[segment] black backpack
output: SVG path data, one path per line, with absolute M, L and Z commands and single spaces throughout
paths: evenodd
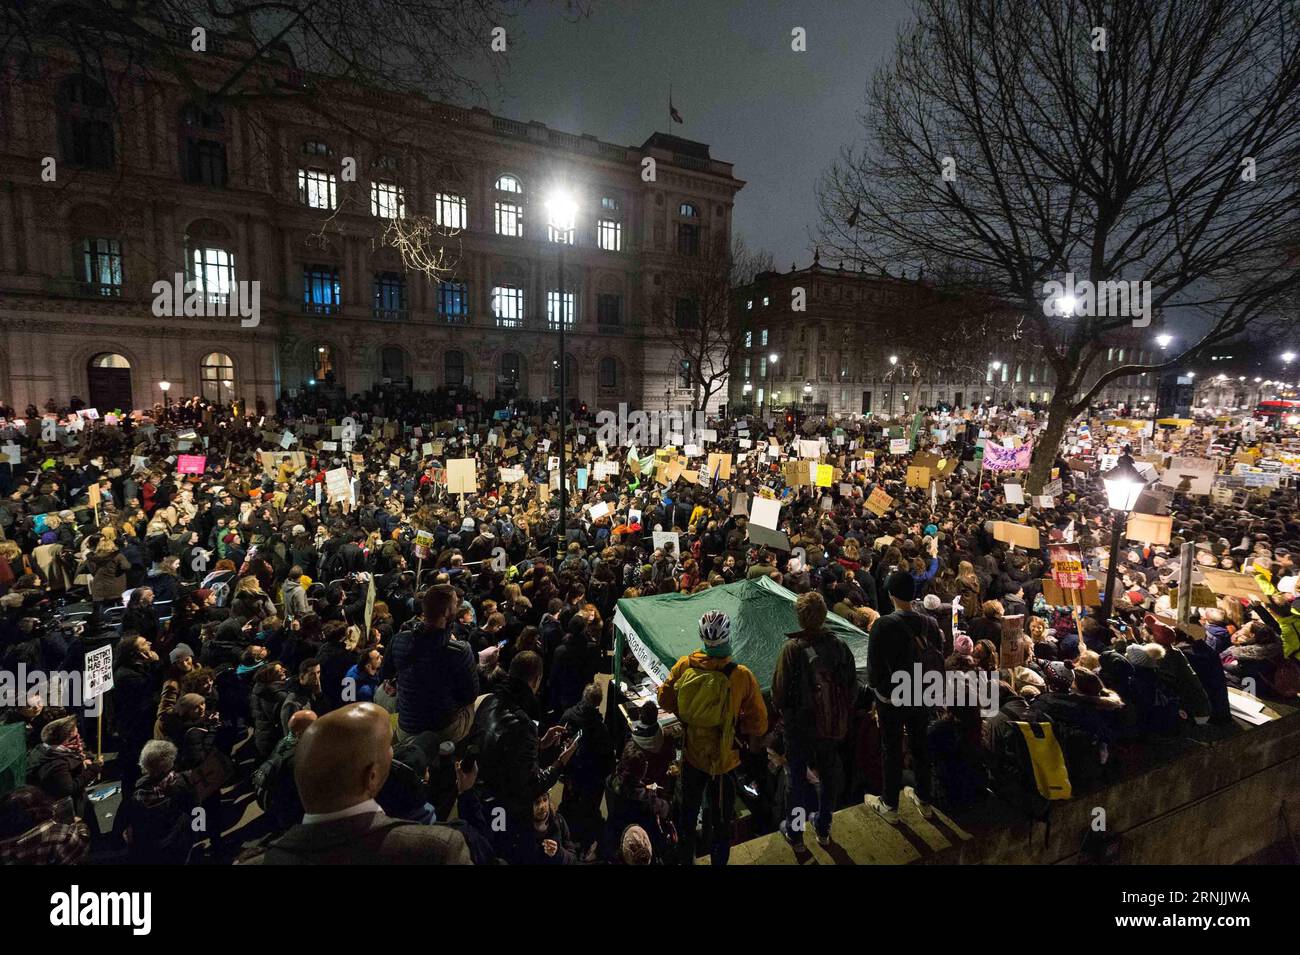
M 945 668 L 945 661 L 941 648 L 943 641 L 937 623 L 931 616 L 914 612 L 900 613 L 896 611 L 896 615 L 912 636 L 915 651 L 914 655 L 915 661 L 920 663 L 923 672 L 943 672 Z
M 852 717 L 857 688 L 856 681 L 847 686 L 838 678 L 830 653 L 819 652 L 819 648 L 811 641 L 799 639 L 799 649 L 803 659 L 803 681 L 805 685 L 805 704 L 812 713 L 816 736 L 820 740 L 842 741 L 848 734 Z M 824 642 L 823 650 L 848 651 L 836 637 Z
M 1050 803 L 1039 791 L 1030 755 L 1023 735 L 1015 723 L 1020 722 L 1052 724 L 1055 732 L 1055 726 L 1049 718 L 1032 714 L 1024 700 L 1015 699 L 1007 701 L 997 715 L 989 720 L 989 743 L 990 747 L 989 768 L 993 792 L 1033 820 L 1044 821 L 1048 819 Z

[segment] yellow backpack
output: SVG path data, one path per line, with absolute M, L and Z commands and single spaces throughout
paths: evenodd
M 1037 789 L 1043 798 L 1050 801 L 1067 800 L 1072 797 L 1072 790 L 1062 751 L 1050 723 L 1034 721 L 1014 723 L 1024 738 L 1033 770 Z

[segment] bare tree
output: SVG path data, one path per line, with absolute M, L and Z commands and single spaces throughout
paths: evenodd
M 729 247 L 719 241 L 696 256 L 682 256 L 666 277 L 664 290 L 654 297 L 651 304 L 651 318 L 673 342 L 672 373 L 685 369 L 692 391 L 692 408 L 697 411 L 705 410 L 712 398 L 726 386 L 735 357 L 739 352 L 741 325 L 734 317 L 734 289 L 752 282 L 757 273 L 773 269 L 771 255 L 750 250 L 739 237 Z
M 1030 486 L 1044 484 L 1066 426 L 1110 380 L 1177 366 L 1254 324 L 1287 319 L 1285 297 L 1300 286 L 1296 255 L 1300 214 L 1300 50 L 1296 2 L 1289 0 L 920 0 L 916 24 L 900 40 L 894 61 L 874 78 L 863 117 L 864 142 L 845 148 L 819 185 L 823 240 L 845 256 L 873 264 L 952 265 L 980 273 L 1000 296 L 1023 312 L 1028 337 L 1040 347 L 1056 378 L 1046 429 L 1035 447 Z M 1109 336 L 1132 326 L 1142 327 L 1161 311 L 1201 328 L 1184 350 L 1159 365 L 1123 365 L 1098 374 L 1092 369 Z M 1072 278 L 1083 293 L 1073 298 L 1054 285 Z

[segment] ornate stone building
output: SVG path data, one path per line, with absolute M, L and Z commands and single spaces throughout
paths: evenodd
M 160 382 L 171 382 L 171 395 L 272 402 L 281 391 L 332 383 L 354 394 L 386 379 L 421 389 L 456 386 L 482 394 L 543 398 L 558 395 L 559 237 L 548 227 L 546 196 L 563 188 L 577 200 L 575 227 L 564 246 L 563 307 L 568 324 L 569 394 L 597 408 L 624 402 L 647 410 L 684 402 L 669 331 L 657 325 L 654 298 L 678 257 L 730 240 L 734 195 L 744 184 L 702 144 L 655 132 L 641 146 L 626 146 L 421 99 L 359 90 L 330 99 L 328 115 L 281 97 L 222 110 L 201 108 L 161 77 L 118 76 L 104 86 L 81 77 L 72 62 L 49 56 L 0 76 L 0 396 L 19 406 L 78 395 L 94 407 L 141 407 L 161 400 Z M 155 285 L 180 273 L 208 309 L 207 315 L 163 314 L 172 294 L 156 295 Z M 259 323 L 209 314 L 255 281 L 260 305 Z
M 952 334 L 928 337 L 925 323 L 942 321 L 942 314 L 924 310 L 928 286 L 917 279 L 828 266 L 816 259 L 807 268 L 759 274 L 751 285 L 738 289 L 735 312 L 741 325 L 730 373 L 728 405 L 737 409 L 787 409 L 795 406 L 815 414 L 887 414 L 904 412 L 914 395 L 918 406 L 969 406 L 982 403 L 1049 402 L 1055 384 L 1051 366 L 1024 341 L 1014 341 L 1009 334 L 981 346 L 954 348 Z M 1161 329 L 1154 325 L 1119 336 L 1102 361 L 1095 362 L 1097 373 L 1124 364 L 1154 360 L 1159 350 L 1156 340 Z M 1119 379 L 1107 385 L 1097 400 L 1140 406 L 1156 399 L 1153 375 Z M 802 297 L 803 312 L 792 309 L 797 295 Z

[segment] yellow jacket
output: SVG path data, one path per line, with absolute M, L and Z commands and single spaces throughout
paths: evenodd
M 742 665 L 737 665 L 730 677 L 730 708 L 737 725 L 736 734 L 754 737 L 766 733 L 768 725 L 767 712 L 758 683 L 750 670 Z M 731 661 L 731 657 L 715 657 L 697 651 L 678 660 L 666 680 L 658 689 L 658 698 L 661 708 L 676 712 L 676 683 L 689 668 L 721 670 Z M 687 726 L 686 731 L 685 760 L 696 768 L 707 771 L 708 761 L 699 754 L 705 742 Z M 729 772 L 739 765 L 739 754 L 733 750 L 724 755 L 724 772 Z

